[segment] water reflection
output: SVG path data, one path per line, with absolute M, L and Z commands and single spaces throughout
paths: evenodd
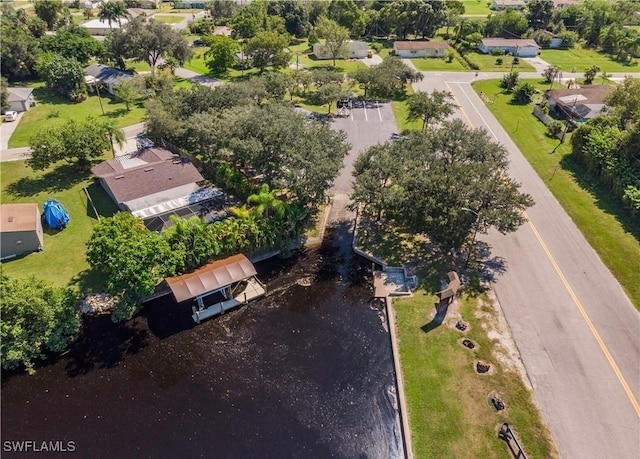
M 191 322 L 189 305 L 175 305 L 161 299 L 147 306 L 144 315 L 119 327 L 100 317 L 89 321 L 83 335 L 67 354 L 32 375 L 5 376 L 2 383 L 2 440 L 75 440 L 78 457 L 103 457 L 330 458 L 393 458 L 402 456 L 392 360 L 384 310 L 378 303 L 370 302 L 369 265 L 353 258 L 347 245 L 335 241 L 343 240 L 342 228 L 336 228 L 320 250 L 302 253 L 294 259 L 258 264 L 259 277 L 267 282 L 271 295 L 248 306 L 196 326 Z

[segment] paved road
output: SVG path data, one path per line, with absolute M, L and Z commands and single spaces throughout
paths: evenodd
M 418 90 L 446 89 L 453 92 L 462 109 L 457 115 L 475 127 L 483 127 L 508 149 L 511 163 L 509 174 L 523 184 L 523 190 L 534 196 L 537 205 L 527 211 L 530 221 L 513 234 L 503 236 L 494 232 L 481 238 L 492 246 L 492 255 L 505 258 L 507 271 L 497 279 L 494 287 L 507 320 L 512 330 L 540 406 L 563 458 L 621 458 L 636 459 L 640 457 L 640 414 L 637 403 L 640 392 L 640 317 L 616 280 L 602 262 L 493 116 L 486 108 L 468 83 L 474 74 L 442 74 L 428 76 L 414 87 Z M 640 260 L 628 260 L 634 263 L 640 268 Z

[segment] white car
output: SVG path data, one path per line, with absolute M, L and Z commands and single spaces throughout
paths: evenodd
M 5 121 L 8 122 L 16 121 L 18 114 L 16 111 L 8 111 L 6 112 L 5 113 Z

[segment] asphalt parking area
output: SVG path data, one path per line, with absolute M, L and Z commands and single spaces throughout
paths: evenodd
M 347 140 L 351 145 L 351 149 L 344 162 L 345 166 L 340 175 L 334 182 L 334 192 L 344 192 L 348 193 L 351 189 L 351 176 L 353 169 L 353 163 L 359 154 L 371 146 L 389 141 L 394 133 L 398 132 L 390 102 L 377 100 L 353 100 L 349 116 L 333 118 L 331 125 L 333 129 L 344 131 L 347 135 Z

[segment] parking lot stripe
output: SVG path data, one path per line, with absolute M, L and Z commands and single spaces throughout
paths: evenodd
M 376 99 L 376 105 L 380 121 L 382 122 L 382 117 L 380 107 L 378 102 Z
M 363 103 L 363 108 L 366 122 L 367 120 L 368 122 L 368 119 L 366 107 L 366 103 L 367 102 Z

